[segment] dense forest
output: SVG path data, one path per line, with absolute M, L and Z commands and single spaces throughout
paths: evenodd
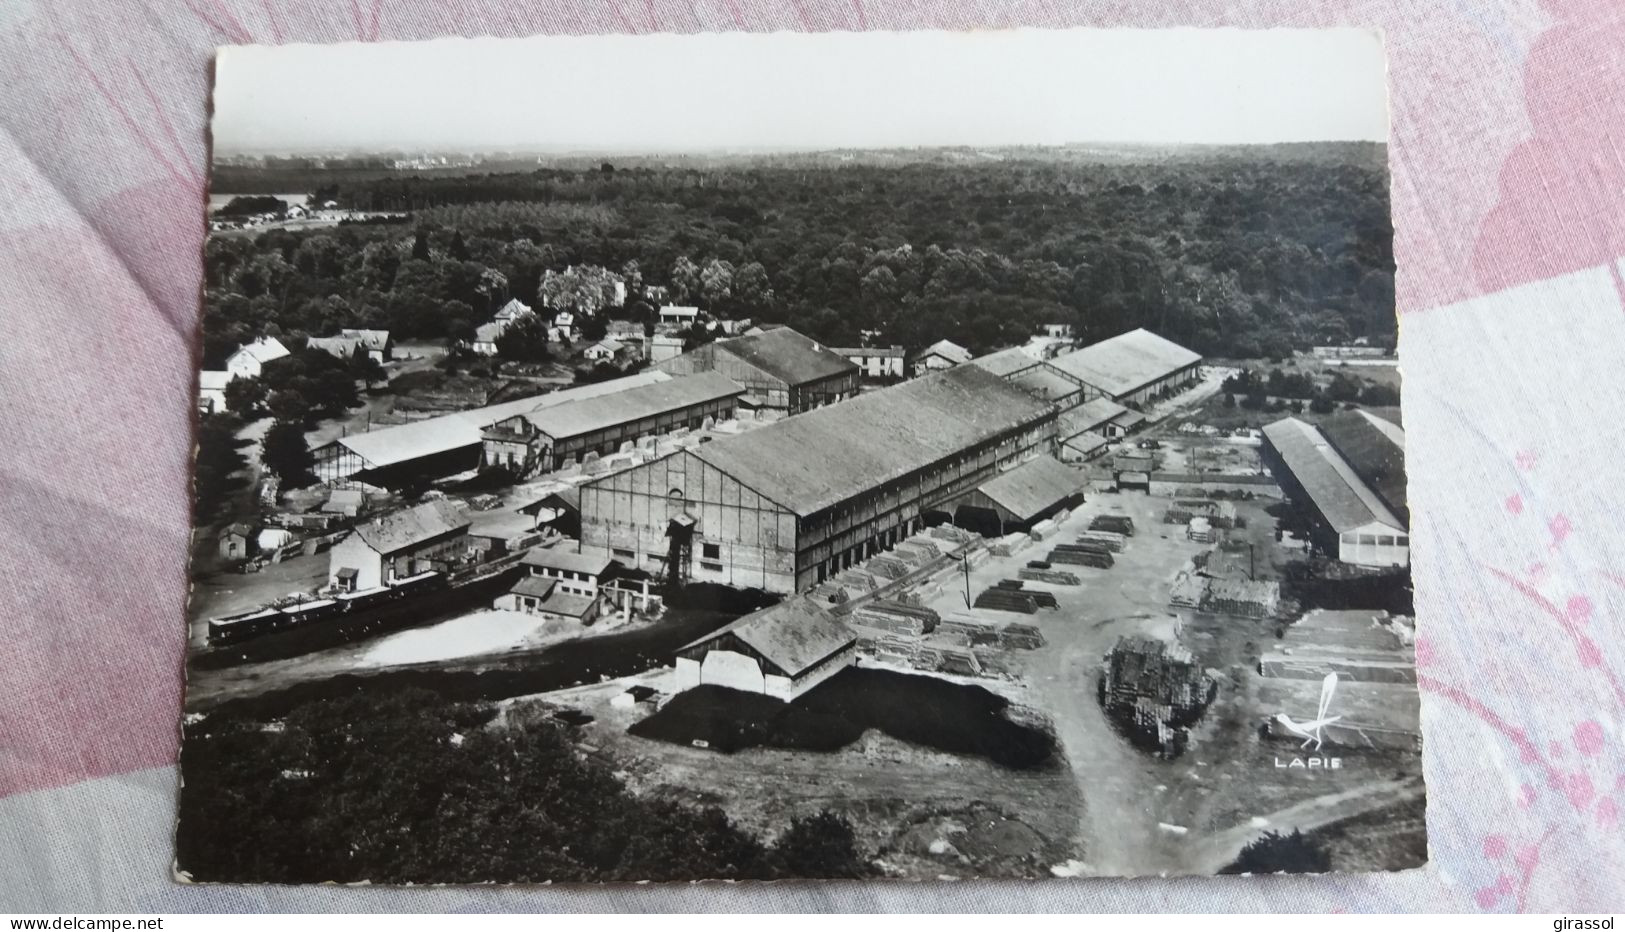
M 1143 325 L 1210 355 L 1243 358 L 1285 355 L 1291 348 L 1363 337 L 1381 345 L 1394 342 L 1393 267 L 1386 172 L 1377 147 L 1330 147 L 1322 158 L 1278 157 L 1274 146 L 1200 158 L 1088 161 L 1039 158 L 794 164 L 735 162 L 720 166 L 548 168 L 525 172 L 415 175 L 305 171 L 294 174 L 317 198 L 361 211 L 406 211 L 409 221 L 212 237 L 206 256 L 205 365 L 215 365 L 234 345 L 261 333 L 328 334 L 342 327 L 387 327 L 400 339 L 462 339 L 511 296 L 535 305 L 546 274 L 589 265 L 623 276 L 632 317 L 646 317 L 661 299 L 700 305 L 717 317 L 780 321 L 832 344 L 857 344 L 861 334 L 916 349 L 946 337 L 979 352 L 1022 341 L 1044 323 L 1072 323 L 1085 341 Z
M 198 881 L 438 883 L 863 877 L 873 872 L 845 818 L 825 812 L 791 820 L 769 844 L 734 823 L 720 810 L 634 796 L 606 764 L 580 754 L 565 728 L 542 711 L 509 710 L 502 722 L 491 704 L 450 702 L 429 691 L 409 690 L 385 695 L 311 701 L 272 723 L 218 712 L 186 727 L 176 865 Z

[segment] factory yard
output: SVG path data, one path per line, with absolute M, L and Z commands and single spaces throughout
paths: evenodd
M 947 623 L 1033 626 L 1042 634 L 1042 647 L 1004 650 L 977 676 L 908 672 L 983 687 L 1010 701 L 1006 716 L 1052 733 L 1057 753 L 1052 762 L 1037 768 L 1002 767 L 982 755 L 948 753 L 873 730 L 834 751 L 747 747 L 729 753 L 629 735 L 626 731 L 671 697 L 670 670 L 525 700 L 551 709 L 572 708 L 593 718 L 579 727 L 582 748 L 613 761 L 641 793 L 720 806 L 738 821 L 765 829 L 826 809 L 846 815 L 889 870 L 900 876 L 973 876 L 984 873 L 1065 876 L 1219 872 L 1264 831 L 1325 833 L 1332 856 L 1363 868 L 1408 866 L 1425 853 L 1420 752 L 1414 742 L 1384 749 L 1326 748 L 1338 766 L 1292 766 L 1293 759 L 1312 756 L 1296 739 L 1263 738 L 1260 726 L 1279 711 L 1309 718 L 1314 707 L 1275 709 L 1270 703 L 1310 693 L 1259 675 L 1260 658 L 1275 647 L 1281 618 L 1251 618 L 1170 608 L 1169 595 L 1177 575 L 1207 550 L 1214 572 L 1278 581 L 1289 562 L 1304 558 L 1300 543 L 1275 541 L 1274 497 L 1234 500 L 1238 525 L 1221 548 L 1187 539 L 1185 525 L 1162 523 L 1173 496 L 1093 491 L 1043 539 L 1002 555 L 990 547 L 965 576 L 957 561 L 905 586 Z M 1095 694 L 1102 658 L 1124 636 L 1176 637 L 1218 683 L 1217 698 L 1192 733 L 1185 754 L 1165 760 L 1133 746 L 1110 722 Z M 1027 581 L 1024 588 L 1052 593 L 1058 608 L 1030 615 L 968 607 L 981 592 L 1017 576 L 1058 542 L 1073 540 L 1100 514 L 1130 516 L 1137 530 L 1108 569 L 1057 564 L 1081 578 L 1076 586 Z M 1161 432 L 1164 442 L 1181 444 L 1180 459 L 1247 459 L 1256 464 L 1256 448 L 1229 440 L 1174 437 L 1175 417 Z M 637 683 L 658 691 L 646 701 L 613 700 Z M 859 667 L 904 669 L 870 651 L 860 654 Z M 795 704 L 817 703 L 840 679 L 819 687 Z M 940 628 L 921 642 L 951 649 Z

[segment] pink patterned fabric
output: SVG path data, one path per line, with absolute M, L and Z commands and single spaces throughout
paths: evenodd
M 280 0 L 12 0 L 0 11 L 0 313 L 0 673 L 0 911 L 355 909 L 466 910 L 637 908 L 1598 911 L 1625 902 L 1625 470 L 1620 468 L 1625 230 L 1625 7 L 1613 0 L 1504 0 L 1491 4 L 1423 0 L 1104 0 L 1087 4 L 969 0 L 620 0 L 518 4 L 500 0 L 355 0 L 317 5 Z M 605 32 L 1069 26 L 1382 26 L 1391 60 L 1393 193 L 1419 608 L 1433 867 L 1406 875 L 1080 883 L 409 891 L 177 887 L 168 880 L 181 684 L 194 337 L 200 281 L 210 60 L 215 45 Z

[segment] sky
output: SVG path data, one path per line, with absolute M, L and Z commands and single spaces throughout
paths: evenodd
M 366 151 L 662 153 L 935 146 L 1053 145 L 1082 142 L 1234 144 L 1387 138 L 1386 71 L 1380 35 L 1369 30 L 1180 30 L 789 33 L 451 39 L 404 43 L 225 47 L 219 51 L 214 101 L 213 144 L 218 154 Z

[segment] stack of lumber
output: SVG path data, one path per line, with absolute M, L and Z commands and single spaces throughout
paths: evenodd
M 853 611 L 852 620 L 860 624 L 894 633 L 918 636 L 935 631 L 940 621 L 938 614 L 931 609 L 911 606 L 888 600 L 874 600 Z
M 1277 581 L 1211 578 L 1207 582 L 1206 592 L 1202 605 L 1203 611 L 1259 618 L 1268 617 L 1276 612 L 1280 601 L 1280 587 Z
M 1080 584 L 1080 580 L 1075 574 L 1061 570 L 1024 568 L 1017 573 L 1022 580 L 1047 583 L 1052 585 L 1075 586 Z
M 1031 625 L 1019 623 L 1011 623 L 1000 631 L 1000 642 L 1002 646 L 1021 649 L 1036 649 L 1044 646 L 1046 642 L 1038 628 Z
M 1176 577 L 1170 590 L 1169 603 L 1174 606 L 1200 610 L 1207 592 L 1207 578 L 1182 571 Z
M 1131 517 L 1120 515 L 1098 515 L 1091 522 L 1089 530 L 1094 531 L 1107 531 L 1128 536 L 1133 536 L 1135 532 L 1133 521 Z
M 1070 547 L 1076 549 L 1057 549 L 1050 552 L 1048 559 L 1052 564 L 1064 564 L 1079 565 L 1100 568 L 1110 568 L 1115 563 L 1110 553 L 1098 550 L 1082 549 L 1080 545 L 1061 545 L 1065 547 Z
M 1163 514 L 1163 522 L 1169 524 L 1186 524 L 1194 517 L 1210 518 L 1217 513 L 1216 502 L 1208 500 L 1175 499 Z
M 1092 544 L 1097 545 L 1112 553 L 1121 553 L 1126 545 L 1126 535 L 1105 531 L 1086 531 L 1076 537 L 1077 543 Z
M 976 597 L 974 604 L 976 608 L 1033 614 L 1038 610 L 1037 602 L 1030 593 L 996 588 L 985 590 Z
M 1014 555 L 1031 544 L 1032 540 L 1027 534 L 1008 534 L 999 539 L 991 545 L 990 550 L 993 555 L 1006 557 Z
M 927 535 L 934 539 L 951 541 L 958 544 L 968 543 L 979 538 L 979 534 L 948 524 L 942 524 L 929 529 Z
M 1201 718 L 1216 694 L 1216 684 L 1196 663 L 1191 653 L 1178 645 L 1151 638 L 1123 636 L 1103 660 L 1099 692 L 1104 711 L 1135 744 L 1169 758 L 1183 752 L 1188 728 Z
M 869 572 L 889 580 L 897 580 L 908 574 L 911 570 L 910 565 L 890 554 L 884 553 L 875 556 L 869 560 L 866 566 Z
M 1056 520 L 1052 519 L 1045 519 L 1034 524 L 1030 533 L 1031 539 L 1037 541 L 1046 539 L 1054 534 L 1058 529 L 1058 524 Z

